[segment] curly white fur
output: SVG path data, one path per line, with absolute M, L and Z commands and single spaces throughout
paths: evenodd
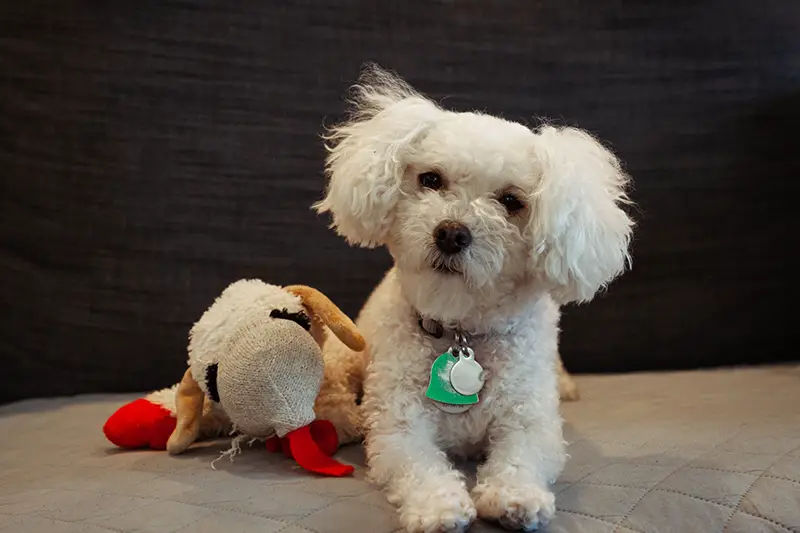
M 490 115 L 445 111 L 398 78 L 370 66 L 356 88 L 350 119 L 330 131 L 327 167 L 329 185 L 317 211 L 331 213 L 335 230 L 354 245 L 388 247 L 396 263 L 362 309 L 357 324 L 367 341 L 368 357 L 351 352 L 333 338 L 326 347 L 326 378 L 317 406 L 318 415 L 336 423 L 341 440 L 357 439 L 363 427 L 371 479 L 385 487 L 390 500 L 398 505 L 402 524 L 410 532 L 463 531 L 477 516 L 497 521 L 511 529 L 532 530 L 550 520 L 556 507 L 549 486 L 558 476 L 565 462 L 558 394 L 558 304 L 587 301 L 626 268 L 632 222 L 619 205 L 628 202 L 625 189 L 628 179 L 614 156 L 588 134 L 576 129 L 544 126 L 537 131 Z M 476 359 L 487 371 L 488 378 L 478 405 L 461 415 L 443 414 L 424 396 L 431 364 L 448 346 L 419 330 L 417 313 L 473 334 Z M 472 233 L 472 244 L 458 256 L 440 256 L 433 241 L 434 228 L 445 219 L 464 223 Z M 471 492 L 446 455 L 486 456 Z M 526 203 L 524 210 L 510 215 L 497 198 L 510 191 Z M 436 171 L 443 179 L 445 187 L 437 191 L 420 187 L 419 174 Z M 363 380 L 363 404 L 355 405 Z

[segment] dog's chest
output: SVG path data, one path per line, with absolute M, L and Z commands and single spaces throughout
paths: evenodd
M 508 374 L 509 357 L 502 350 L 502 342 L 483 341 L 471 343 L 475 360 L 483 368 L 485 378 L 484 385 L 477 394 L 478 402 L 462 413 L 448 413 L 437 407 L 436 403 L 428 397 L 424 399 L 430 412 L 436 418 L 438 433 L 438 441 L 442 447 L 457 454 L 467 456 L 473 455 L 482 449 L 489 429 L 494 418 L 504 402 L 502 394 L 505 378 Z M 432 362 L 439 355 L 446 352 L 450 346 L 446 341 L 436 341 L 432 347 Z

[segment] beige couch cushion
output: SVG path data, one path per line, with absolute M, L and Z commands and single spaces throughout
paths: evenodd
M 800 532 L 800 367 L 773 367 L 756 369 L 579 377 L 583 400 L 563 406 L 571 460 L 556 486 L 558 515 L 547 531 L 554 533 L 729 533 Z M 69 399 L 31 400 L 0 408 L 0 531 L 18 533 L 127 532 L 186 533 L 389 533 L 399 530 L 394 511 L 381 494 L 364 481 L 363 457 L 359 446 L 343 449 L 339 458 L 359 466 L 354 479 L 315 478 L 281 457 L 255 448 L 238 456 L 233 464 L 223 459 L 212 470 L 211 463 L 226 446 L 224 442 L 209 443 L 179 458 L 152 451 L 128 452 L 116 450 L 105 441 L 100 428 L 108 415 L 130 396 L 88 396 Z M 495 526 L 477 523 L 472 532 L 495 531 Z

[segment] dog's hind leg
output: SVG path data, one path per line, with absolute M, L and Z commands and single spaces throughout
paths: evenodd
M 575 401 L 581 398 L 577 384 L 564 366 L 560 354 L 557 360 L 558 384 L 560 397 L 562 401 Z

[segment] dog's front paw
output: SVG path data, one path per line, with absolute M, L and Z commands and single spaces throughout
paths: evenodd
M 546 489 L 536 486 L 507 484 L 500 481 L 478 484 L 473 491 L 473 495 L 479 516 L 483 519 L 499 522 L 506 529 L 513 530 L 534 531 L 546 525 L 551 519 L 555 512 L 555 499 L 553 493 Z
M 410 500 L 400 504 L 400 521 L 408 533 L 464 533 L 476 518 L 477 512 L 467 491 L 462 485 L 448 489 L 440 487 L 430 493 L 420 488 Z

